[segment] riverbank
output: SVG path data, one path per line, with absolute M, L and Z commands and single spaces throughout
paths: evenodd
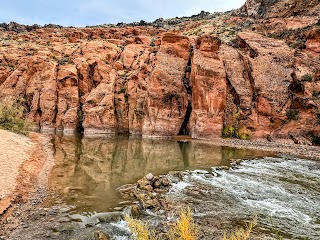
M 230 139 L 216 139 L 214 140 L 192 140 L 201 143 L 208 144 L 214 146 L 222 146 L 243 149 L 247 149 L 264 151 L 282 154 L 288 154 L 293 155 L 299 157 L 306 158 L 314 160 L 320 160 L 320 146 L 315 146 L 301 145 L 283 142 L 272 142 L 261 140 L 256 140 L 252 141 L 248 140 Z
M 199 140 L 182 137 L 171 139 L 154 139 L 118 138 L 114 139 L 100 136 L 96 138 L 81 138 L 74 136 L 66 136 L 58 135 L 54 136 L 51 144 L 50 138 L 45 135 L 30 132 L 29 138 L 15 134 L 11 136 L 13 140 L 6 139 L 1 142 L 1 148 L 7 157 L 1 160 L 8 165 L 4 178 L 12 173 L 11 168 L 18 169 L 19 164 L 13 166 L 7 159 L 24 156 L 20 165 L 20 170 L 14 182 L 10 203 L 0 221 L 0 237 L 11 235 L 2 239 L 18 239 L 22 235 L 29 239 L 38 239 L 35 235 L 43 237 L 54 229 L 56 234 L 63 234 L 62 229 L 70 227 L 69 222 L 63 223 L 57 222 L 55 214 L 60 208 L 61 200 L 65 205 L 60 209 L 64 210 L 71 206 L 78 208 L 77 212 L 81 217 L 83 212 L 107 212 L 119 203 L 117 188 L 134 182 L 149 173 L 159 176 L 154 178 L 152 183 L 146 182 L 139 183 L 147 191 L 135 194 L 143 197 L 149 196 L 151 187 L 161 198 L 143 199 L 147 207 L 170 209 L 171 204 L 162 197 L 171 189 L 166 178 L 163 184 L 160 176 L 171 176 L 169 172 L 173 169 L 173 187 L 177 183 L 184 181 L 184 177 L 191 177 L 183 170 L 208 169 L 214 167 L 229 166 L 229 161 L 238 164 L 237 159 L 246 159 L 259 158 L 265 156 L 274 156 L 278 153 L 282 153 L 299 156 L 305 158 L 320 159 L 320 147 L 307 146 L 263 141 L 246 141 L 233 139 Z M 202 196 L 208 190 L 206 186 L 196 184 L 194 188 L 186 188 L 187 193 L 196 196 L 192 201 L 203 201 Z M 60 203 L 51 209 L 52 205 L 48 204 L 47 180 L 54 161 L 55 165 L 50 175 L 50 189 L 59 195 L 52 197 Z M 198 175 L 204 173 L 204 177 L 212 178 L 215 174 L 198 171 Z M 69 211 L 62 213 L 63 219 L 69 219 Z M 78 234 L 77 226 L 71 226 L 74 234 Z M 51 149 L 54 149 L 56 158 L 53 162 Z M 198 223 L 202 225 L 202 218 L 197 218 Z M 214 190 L 208 198 L 216 196 Z M 112 158 L 113 166 L 107 165 Z M 23 145 L 27 149 L 23 152 Z M 123 189 L 125 194 L 128 189 Z M 220 148 L 224 145 L 228 148 Z M 47 227 L 43 226 L 46 221 Z M 220 226 L 216 226 L 216 231 Z M 180 202 L 184 202 L 183 198 Z
M 7 235 L 9 231 L 19 224 L 19 217 L 14 215 L 21 212 L 17 210 L 23 208 L 34 195 L 37 194 L 39 200 L 46 195 L 43 193 L 46 188 L 48 176 L 53 163 L 49 149 L 50 142 L 46 136 L 36 133 L 30 133 L 26 136 L 17 134 L 2 130 L 0 130 L 0 167 L 1 171 L 0 178 L 0 183 L 1 187 L 0 192 L 0 236 Z

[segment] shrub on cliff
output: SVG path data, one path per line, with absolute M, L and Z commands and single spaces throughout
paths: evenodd
M 299 110 L 295 109 L 289 109 L 286 114 L 287 118 L 290 120 L 298 120 L 299 118 Z
M 250 135 L 246 132 L 248 132 L 246 127 L 237 127 L 229 125 L 225 125 L 223 129 L 222 136 L 224 138 L 235 138 L 243 140 L 247 140 L 250 139 Z
M 7 130 L 18 133 L 26 134 L 26 133 L 28 129 L 28 125 L 24 119 L 24 107 L 20 104 L 14 99 L 10 97 L 8 97 L 0 100 L 0 128 L 6 130 Z
M 301 77 L 301 81 L 303 81 L 312 82 L 312 78 L 313 79 L 311 75 L 307 74 L 306 74 Z

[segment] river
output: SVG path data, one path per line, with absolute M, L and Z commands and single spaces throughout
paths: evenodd
M 232 229 L 255 216 L 258 216 L 258 224 L 254 231 L 256 239 L 276 239 L 277 233 L 285 239 L 320 239 L 320 162 L 259 151 L 214 146 L 189 140 L 138 139 L 123 137 L 103 137 L 89 138 L 78 136 L 64 136 L 54 135 L 52 139 L 55 164 L 49 176 L 48 183 L 50 193 L 41 205 L 37 207 L 9 239 L 95 239 L 96 231 L 102 231 L 112 235 L 114 239 L 128 239 L 129 232 L 125 222 L 109 212 L 121 212 L 127 204 L 116 189 L 125 184 L 133 183 L 150 172 L 155 175 L 166 174 L 171 171 L 189 171 L 183 180 L 175 184 L 168 195 L 171 200 L 189 204 L 195 211 L 195 218 L 204 231 L 202 239 L 220 239 L 224 232 Z M 243 159 L 242 165 L 232 170 L 215 170 L 219 166 L 230 166 L 230 159 Z M 204 189 L 203 194 L 195 194 L 195 190 Z M 149 221 L 158 221 L 157 216 L 151 216 Z

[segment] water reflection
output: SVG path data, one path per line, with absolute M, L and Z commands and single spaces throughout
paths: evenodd
M 214 166 L 228 165 L 231 158 L 242 158 L 263 156 L 265 153 L 222 147 L 216 147 L 201 143 L 191 141 L 187 142 L 171 140 L 140 139 L 118 138 L 83 138 L 75 136 L 54 136 L 53 138 L 55 161 L 55 165 L 49 177 L 49 185 L 50 189 L 60 194 L 66 204 L 76 206 L 76 212 L 98 212 L 107 211 L 116 206 L 121 200 L 120 196 L 117 192 L 117 187 L 134 182 L 150 172 L 156 175 L 164 174 L 174 170 L 199 169 L 209 169 Z

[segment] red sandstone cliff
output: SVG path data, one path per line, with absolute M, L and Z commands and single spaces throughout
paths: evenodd
M 26 28 L 22 31 L 11 31 L 18 28 L 4 28 L 0 33 L 0 98 L 11 96 L 18 97 L 27 109 L 27 118 L 35 127 L 43 130 L 71 132 L 82 129 L 88 134 L 101 133 L 126 133 L 148 136 L 172 136 L 180 134 L 187 134 L 195 138 L 212 139 L 223 135 L 244 138 L 263 138 L 271 140 L 284 139 L 305 144 L 320 135 L 320 35 L 319 16 L 307 17 L 273 18 L 275 11 L 264 16 L 271 17 L 266 19 L 250 18 L 251 14 L 243 14 L 255 11 L 253 1 L 248 1 L 241 10 L 240 17 L 228 14 L 204 15 L 188 21 L 178 21 L 170 31 L 164 27 L 141 26 L 79 28 Z M 310 0 L 310 9 L 315 12 L 318 6 Z M 293 15 L 284 10 L 280 17 Z M 278 5 L 286 1 L 277 1 Z

